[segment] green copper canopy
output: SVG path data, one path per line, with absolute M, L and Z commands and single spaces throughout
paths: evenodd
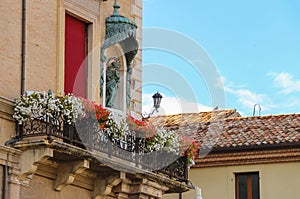
M 137 26 L 134 22 L 127 18 L 123 16 L 118 13 L 118 9 L 121 7 L 118 5 L 117 6 L 116 0 L 115 1 L 113 8 L 114 6 L 114 11 L 112 15 L 110 17 L 106 18 L 106 38 L 108 38 L 125 31 L 131 31 L 135 33 Z
M 113 14 L 109 17 L 106 18 L 106 32 L 105 41 L 102 47 L 104 50 L 110 46 L 116 44 L 116 43 L 120 43 L 128 39 L 134 40 L 132 42 L 136 42 L 135 49 L 123 49 L 127 51 L 130 50 L 134 50 L 138 48 L 138 45 L 136 39 L 136 32 L 137 26 L 134 22 L 118 13 L 118 10 L 121 6 L 117 5 L 116 0 L 115 1 L 114 6 L 114 10 Z
M 138 43 L 136 39 L 136 32 L 137 26 L 134 22 L 118 13 L 119 5 L 118 6 L 115 0 L 114 5 L 114 10 L 112 15 L 106 18 L 105 25 L 106 23 L 106 31 L 105 40 L 101 48 L 101 76 L 103 69 L 103 64 L 107 60 L 104 54 L 106 49 L 118 43 L 121 45 L 124 54 L 126 59 L 127 69 L 127 83 L 126 87 L 127 99 L 126 98 L 128 108 L 130 104 L 130 91 L 131 79 L 132 69 L 131 65 L 132 61 L 136 55 L 138 50 Z M 99 94 L 102 96 L 102 89 Z M 102 88 L 102 85 L 101 83 L 101 88 Z

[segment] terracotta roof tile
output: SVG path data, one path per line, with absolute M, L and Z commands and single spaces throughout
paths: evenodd
M 277 115 L 273 116 L 251 117 L 229 118 L 215 122 L 205 126 L 203 124 L 194 134 L 194 138 L 203 146 L 209 146 L 211 143 L 214 148 L 226 147 L 249 146 L 258 146 L 270 144 L 290 143 L 299 142 L 300 136 L 300 114 L 293 114 L 289 115 Z M 221 126 L 221 129 L 216 129 L 213 127 L 214 125 Z M 214 131 L 210 131 L 211 128 Z
M 275 115 L 248 117 L 230 117 L 233 116 L 241 116 L 234 110 L 221 110 L 215 114 L 212 112 L 205 112 L 197 114 L 186 114 L 155 117 L 151 119 L 154 124 L 158 126 L 164 126 L 170 129 L 177 129 L 179 133 L 189 136 L 199 142 L 202 147 L 211 147 L 218 148 L 229 147 L 260 146 L 273 144 L 290 143 L 300 142 L 300 114 Z
M 206 122 L 210 122 L 215 121 L 226 118 L 233 117 L 237 117 L 241 115 L 234 109 L 229 109 L 231 110 L 219 110 L 206 112 L 194 113 L 188 113 L 172 115 L 159 116 L 150 118 L 150 121 L 156 126 L 163 126 L 168 128 L 177 129 L 181 126 L 195 124 Z

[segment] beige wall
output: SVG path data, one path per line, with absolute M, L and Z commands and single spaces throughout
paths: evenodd
M 57 36 L 57 1 L 52 0 L 47 2 L 39 0 L 31 0 L 26 3 L 27 16 L 26 19 L 27 26 L 26 45 L 26 82 L 25 86 L 26 90 L 41 91 L 48 91 L 50 88 L 54 93 L 56 90 L 56 64 L 57 48 L 56 44 Z
M 0 187 L 2 188 L 3 186 L 3 176 L 4 166 L 2 165 L 0 165 Z M 0 196 L 4 195 L 3 194 L 3 190 L 1 189 L 0 190 Z
M 27 1 L 27 6 L 26 25 L 27 30 L 26 33 L 26 82 L 25 86 L 26 90 L 47 90 L 49 89 L 56 90 L 56 62 L 57 18 L 57 4 L 55 0 L 45 2 L 38 0 Z M 1 15 L 0 20 L 0 24 L 4 29 L 0 33 L 0 62 L 1 66 L 0 83 L 0 96 L 13 99 L 20 94 L 21 74 L 21 54 L 22 4 L 21 0 L 12 1 L 10 0 L 2 0 L 0 10 Z
M 291 163 L 283 163 L 265 164 L 242 166 L 214 167 L 208 168 L 192 169 L 189 174 L 190 178 L 194 185 L 200 187 L 202 190 L 203 199 L 235 199 L 235 177 L 234 173 L 243 172 L 254 172 L 258 171 L 260 176 L 260 198 L 265 199 L 290 199 L 299 198 L 300 170 L 300 162 L 293 162 Z M 183 193 L 183 199 L 193 199 L 195 196 L 195 192 L 196 191 L 192 190 L 187 193 Z M 165 199 L 179 199 L 178 194 L 162 197 Z
M 53 180 L 42 177 L 33 174 L 33 178 L 30 182 L 30 186 L 21 186 L 21 192 L 20 199 L 42 199 L 40 198 L 47 199 L 73 199 L 77 198 L 84 199 L 91 199 L 92 197 L 92 191 L 91 191 L 71 185 L 67 186 L 61 191 L 53 191 Z
M 14 102 L 10 100 L 3 98 L 0 95 L 0 145 L 4 145 L 4 144 L 7 140 L 11 139 L 11 137 L 15 135 L 15 123 L 12 117 L 13 112 L 13 108 Z
M 27 1 L 26 16 L 26 72 L 25 90 L 46 91 L 50 89 L 54 92 L 63 92 L 64 72 L 64 13 L 68 12 L 90 23 L 92 28 L 89 28 L 89 53 L 95 55 L 89 57 L 89 62 L 88 75 L 88 97 L 93 100 L 100 102 L 99 95 L 100 61 L 100 47 L 105 36 L 105 18 L 111 15 L 113 11 L 112 5 L 114 1 L 110 0 L 103 2 L 96 0 L 48 0 L 47 2 L 39 0 L 32 0 Z M 2 71 L 0 74 L 0 96 L 12 99 L 16 98 L 20 94 L 21 74 L 21 38 L 22 0 L 13 1 L 9 0 L 2 0 L 0 10 L 0 23 L 1 27 L 5 27 L 5 31 L 0 31 L 0 62 Z M 127 1 L 119 1 L 121 8 L 119 13 L 138 23 L 138 38 L 141 48 L 142 5 L 140 0 L 131 0 Z M 136 91 L 130 108 L 138 112 L 141 112 L 141 81 L 141 68 L 136 66 L 141 66 L 141 49 L 134 62 L 132 91 Z
M 13 98 L 20 94 L 21 68 L 21 23 L 21 0 L 13 0 L 15 1 L 7 0 L 1 0 L 0 13 L 0 24 L 1 28 L 0 35 L 0 62 L 1 66 L 0 81 L 0 96 L 4 96 L 8 98 Z

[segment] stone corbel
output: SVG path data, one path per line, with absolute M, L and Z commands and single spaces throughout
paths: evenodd
M 39 164 L 41 164 L 47 160 L 48 158 L 53 157 L 53 149 L 47 148 L 41 148 L 39 149 L 30 149 L 23 152 L 21 156 L 20 173 L 19 177 L 17 178 L 21 181 L 25 181 L 30 179 L 30 177 L 29 176 L 34 174 L 38 168 Z
M 57 170 L 57 177 L 53 185 L 54 190 L 59 191 L 60 191 L 66 186 L 72 183 L 75 179 L 76 175 L 80 174 L 89 168 L 89 161 L 87 160 L 78 160 L 80 161 L 75 161 L 67 162 L 60 164 L 60 165 Z
M 104 197 L 102 196 L 106 196 L 109 195 L 112 191 L 113 187 L 117 186 L 118 184 L 122 182 L 123 179 L 125 179 L 125 173 L 121 172 L 117 174 L 105 175 L 98 175 L 98 176 L 95 181 L 95 186 L 93 195 L 93 199 L 100 199 Z
M 168 190 L 168 187 L 164 185 L 154 181 L 149 180 L 149 179 L 144 178 L 139 181 L 140 182 L 136 181 L 136 182 L 132 184 L 131 191 L 131 193 L 139 198 L 144 198 L 142 197 L 151 198 L 161 198 L 164 193 Z

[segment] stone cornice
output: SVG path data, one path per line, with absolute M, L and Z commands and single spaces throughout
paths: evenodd
M 21 151 L 17 149 L 14 149 L 14 148 L 1 145 L 0 146 L 0 164 L 2 165 L 6 165 L 12 167 L 17 167 L 19 163 L 19 157 L 21 153 Z
M 59 153 L 62 153 L 70 155 L 79 159 L 85 159 L 91 161 L 98 161 L 101 165 L 105 165 L 108 167 L 129 173 L 133 174 L 137 178 L 145 178 L 150 179 L 156 182 L 169 188 L 167 192 L 184 192 L 189 190 L 186 184 L 177 181 L 161 174 L 155 173 L 154 172 L 145 170 L 141 168 L 137 167 L 131 162 L 115 157 L 108 157 L 108 154 L 97 151 L 91 151 L 87 150 L 71 145 L 65 143 L 57 140 L 50 141 L 46 139 L 39 140 L 32 140 L 22 141 L 14 143 L 13 147 L 18 149 L 24 151 L 35 149 L 50 149 L 55 151 Z
M 87 5 L 85 2 L 83 5 L 82 1 L 75 0 L 77 1 L 71 0 L 64 0 L 64 6 L 67 11 L 71 11 L 72 13 L 77 15 L 81 17 L 81 16 L 85 16 L 85 18 L 87 18 L 91 21 L 96 18 L 99 14 L 99 10 L 95 7 L 91 6 L 87 6 Z M 100 3 L 103 1 L 101 0 L 93 0 Z
M 12 118 L 14 103 L 14 101 L 10 99 L 5 98 L 1 96 L 0 97 L 0 118 L 2 118 L 13 121 L 15 120 Z

